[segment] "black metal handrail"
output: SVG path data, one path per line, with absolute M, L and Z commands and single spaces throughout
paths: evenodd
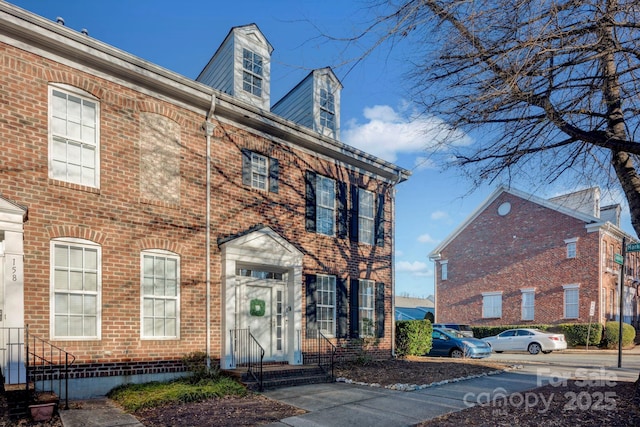
M 317 364 L 331 379 L 335 379 L 334 370 L 336 351 L 336 347 L 319 329 L 313 328 L 307 328 L 305 336 L 306 339 L 302 340 L 303 344 L 303 363 L 308 365 Z
M 25 334 L 26 374 L 27 382 L 26 387 L 28 392 L 30 387 L 29 383 L 33 384 L 33 389 L 34 393 L 56 392 L 60 400 L 64 402 L 65 409 L 69 409 L 68 400 L 68 390 L 69 368 L 75 361 L 75 356 L 52 344 L 34 335 L 29 335 L 28 324 L 25 329 Z
M 265 351 L 248 329 L 230 329 L 231 351 L 234 365 L 238 368 L 246 367 L 248 372 L 258 384 L 259 391 L 263 391 L 263 362 Z

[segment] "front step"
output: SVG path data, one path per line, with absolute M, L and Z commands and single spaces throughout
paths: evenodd
M 32 393 L 26 390 L 24 384 L 18 385 L 4 385 L 4 394 L 6 398 L 7 410 L 8 415 L 12 420 L 16 420 L 29 417 L 29 411 L 28 407 L 32 400 Z
M 263 368 L 263 390 L 271 390 L 284 387 L 332 382 L 333 378 L 325 373 L 323 369 L 315 365 L 298 365 L 294 366 L 290 365 L 265 365 Z M 226 374 L 235 378 L 252 390 L 259 390 L 259 385 L 246 369 L 223 370 Z

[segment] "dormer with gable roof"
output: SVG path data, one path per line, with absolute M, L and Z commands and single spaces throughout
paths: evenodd
M 197 78 L 196 80 L 244 101 L 268 112 L 270 104 L 270 60 L 273 48 L 255 23 L 232 28 L 226 38 Z
M 272 107 L 272 112 L 331 138 L 339 139 L 340 133 L 340 96 L 342 85 L 330 67 L 325 67 L 311 72 L 295 87 Z

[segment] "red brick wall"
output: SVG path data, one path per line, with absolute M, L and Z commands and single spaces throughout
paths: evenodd
M 442 252 L 442 260 L 448 260 L 448 280 L 440 281 L 440 266 L 437 270 L 437 322 L 458 322 L 479 325 L 580 322 L 588 321 L 590 301 L 595 301 L 599 307 L 599 232 L 587 233 L 585 222 L 504 192 L 473 220 Z M 498 319 L 486 319 L 482 317 L 482 293 L 502 291 L 502 317 Z M 579 319 L 564 319 L 564 296 L 563 285 L 579 284 Z M 535 287 L 535 312 L 533 321 L 521 320 L 522 289 Z M 567 259 L 565 239 L 578 238 L 576 259 Z M 497 215 L 498 206 L 507 201 L 511 203 L 511 212 L 504 216 Z
M 147 360 L 175 360 L 190 352 L 205 350 L 205 137 L 201 128 L 204 116 L 149 95 L 0 43 L 0 195 L 29 208 L 29 218 L 25 225 L 25 320 L 32 334 L 48 339 L 50 323 L 50 240 L 57 237 L 84 238 L 100 244 L 102 249 L 102 316 L 101 339 L 93 341 L 63 341 L 54 343 L 77 356 L 78 363 L 110 363 Z M 391 349 L 391 244 L 382 247 L 355 244 L 349 241 L 306 232 L 304 226 L 304 173 L 308 168 L 337 180 L 357 183 L 361 186 L 387 195 L 385 236 L 391 237 L 391 198 L 387 187 L 374 179 L 360 175 L 331 160 L 221 122 L 216 127 L 212 143 L 212 351 L 214 358 L 220 354 L 220 255 L 215 239 L 234 235 L 258 224 L 270 226 L 304 253 L 304 274 L 325 273 L 341 277 L 368 278 L 387 284 L 385 299 L 387 336 L 380 344 L 381 348 Z M 48 83 L 64 83 L 85 90 L 100 100 L 100 189 L 95 189 L 48 179 Z M 181 340 L 140 340 L 140 250 L 151 248 L 166 249 L 180 254 L 181 263 Z M 161 203 L 140 197 L 140 178 L 139 116 L 141 112 L 153 112 L 171 119 L 180 125 L 180 204 Z M 280 163 L 280 186 L 277 194 L 248 189 L 242 185 L 240 148 L 248 148 L 278 159 Z

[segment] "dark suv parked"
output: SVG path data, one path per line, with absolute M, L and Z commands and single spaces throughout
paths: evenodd
M 464 324 L 450 323 L 440 324 L 442 323 L 438 323 L 431 326 L 434 328 L 445 328 L 457 330 L 465 336 L 469 337 L 473 337 L 473 331 L 470 325 Z

